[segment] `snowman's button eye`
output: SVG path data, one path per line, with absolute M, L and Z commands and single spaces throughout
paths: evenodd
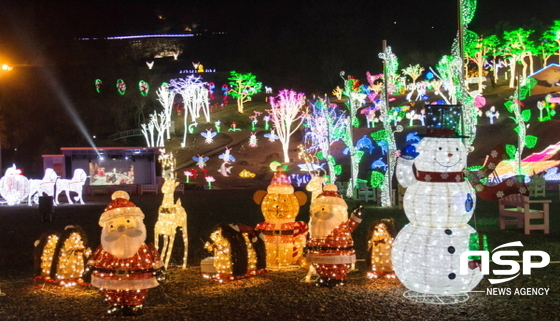
M 459 148 L 456 148 L 456 151 L 459 151 Z
M 438 150 L 442 150 L 442 147 L 439 147 Z

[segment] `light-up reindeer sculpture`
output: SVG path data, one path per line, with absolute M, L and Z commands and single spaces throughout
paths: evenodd
M 174 193 L 175 189 L 179 183 L 175 181 L 175 160 L 172 154 L 163 154 L 158 158 L 162 165 L 162 175 L 165 179 L 161 189 L 164 196 L 162 203 L 158 211 L 158 220 L 155 225 L 154 238 L 154 243 L 160 254 L 164 263 L 165 268 L 167 269 L 171 256 L 176 233 L 177 227 L 181 228 L 182 235 L 184 244 L 183 269 L 186 269 L 188 253 L 187 213 L 181 204 L 181 199 L 174 200 Z M 162 236 L 163 244 L 160 251 L 159 244 L 160 235 Z

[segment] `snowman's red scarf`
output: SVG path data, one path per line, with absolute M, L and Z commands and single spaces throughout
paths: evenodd
M 458 172 L 430 172 L 420 171 L 416 170 L 416 178 L 418 181 L 431 182 L 441 183 L 460 182 L 464 181 L 465 177 L 462 171 Z

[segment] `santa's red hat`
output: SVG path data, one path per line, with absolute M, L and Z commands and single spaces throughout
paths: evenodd
M 338 187 L 332 183 L 327 183 L 323 188 L 323 192 L 317 196 L 317 198 L 313 201 L 312 205 L 330 204 L 335 205 L 342 206 L 347 208 L 347 204 L 342 197 L 338 192 Z
M 112 200 L 106 207 L 104 212 L 101 216 L 99 221 L 99 225 L 103 227 L 107 221 L 117 218 L 117 217 L 130 216 L 138 217 L 142 219 L 145 217 L 143 213 L 140 208 L 136 207 L 136 205 L 129 200 L 130 198 L 129 194 L 124 191 L 120 190 L 115 192 L 111 195 Z

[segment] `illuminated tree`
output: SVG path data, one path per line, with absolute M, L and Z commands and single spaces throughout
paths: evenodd
M 399 126 L 393 131 L 391 123 L 389 101 L 387 94 L 388 89 L 394 81 L 396 77 L 395 76 L 398 69 L 398 61 L 397 57 L 392 51 L 391 47 L 387 46 L 384 52 L 379 53 L 379 58 L 383 60 L 384 70 L 384 74 L 388 76 L 384 78 L 385 86 L 385 90 L 382 91 L 382 98 L 380 102 L 381 107 L 380 109 L 382 122 L 384 127 L 382 140 L 386 142 L 388 151 L 387 156 L 387 169 L 385 172 L 383 182 L 380 187 L 381 191 L 381 205 L 387 207 L 392 205 L 391 198 L 392 189 L 391 185 L 392 175 L 395 169 L 397 153 L 396 143 L 394 133 L 402 131 L 402 126 Z
M 317 153 L 319 159 L 323 158 L 327 161 L 329 177 L 329 182 L 334 183 L 338 172 L 336 162 L 330 151 L 330 146 L 337 141 L 340 141 L 346 133 L 346 127 L 349 127 L 349 119 L 345 111 L 340 111 L 336 104 L 331 104 L 328 98 L 323 99 L 319 99 L 309 102 L 309 112 L 305 120 L 304 125 L 307 129 L 304 139 L 307 153 Z
M 346 134 L 341 137 L 347 147 L 350 155 L 351 163 L 351 176 L 346 193 L 347 198 L 353 198 L 354 190 L 358 183 L 357 181 L 359 169 L 359 164 L 363 155 L 363 151 L 357 150 L 354 144 L 353 135 L 353 127 L 359 127 L 359 122 L 356 115 L 359 107 L 361 107 L 365 99 L 366 95 L 360 92 L 360 85 L 358 80 L 350 76 L 346 79 L 344 78 L 345 72 L 341 70 L 340 75 L 344 81 L 344 87 L 343 91 L 344 95 L 348 96 L 348 99 L 345 104 L 348 108 L 351 126 L 346 126 Z
M 172 79 L 169 85 L 173 92 L 181 95 L 183 99 L 184 111 L 184 130 L 182 147 L 186 147 L 186 140 L 188 129 L 188 124 L 187 120 L 190 113 L 191 121 L 196 122 L 196 120 L 200 115 L 201 108 L 204 112 L 207 124 L 210 122 L 210 107 L 208 99 L 208 89 L 205 82 L 201 82 L 201 77 L 195 77 L 194 75 L 190 75 L 183 79 Z
M 290 158 L 288 153 L 290 137 L 301 125 L 305 118 L 306 112 L 303 107 L 305 106 L 305 95 L 291 90 L 281 90 L 278 96 L 270 98 L 271 109 L 267 110 L 271 117 L 275 127 L 276 133 L 281 141 L 284 157 L 284 162 L 290 162 Z
M 484 38 L 480 37 L 475 33 L 473 31 L 467 30 L 468 37 L 470 41 L 465 41 L 465 51 L 467 60 L 472 62 L 477 65 L 478 90 L 481 94 L 483 90 L 482 86 L 483 70 L 484 64 L 488 57 L 489 47 L 488 49 L 487 44 L 484 40 Z
M 522 78 L 527 76 L 527 64 L 524 58 L 528 56 L 531 60 L 532 52 L 529 48 L 533 46 L 533 42 L 529 40 L 529 36 L 535 31 L 531 30 L 527 30 L 520 28 L 512 31 L 504 31 L 503 37 L 504 39 L 504 43 L 502 47 L 503 53 L 509 58 L 510 64 L 510 80 L 509 87 L 513 88 L 516 74 L 516 65 L 519 61 L 523 66 Z
M 165 122 L 164 126 L 167 139 L 170 139 L 170 131 L 172 111 L 175 94 L 173 91 L 171 91 L 166 83 L 165 83 L 160 86 L 156 92 L 157 99 L 161 104 L 163 108 L 163 113 L 165 116 Z
M 498 49 L 500 45 L 500 40 L 498 36 L 496 35 L 492 35 L 482 39 L 483 44 L 488 50 L 488 56 L 491 57 L 490 60 L 492 67 L 491 66 L 491 71 L 493 74 L 493 78 L 497 80 L 498 78 L 498 68 L 499 70 L 498 59 L 499 53 Z
M 402 74 L 405 76 L 409 76 L 412 80 L 412 91 L 413 93 L 416 89 L 416 80 L 421 76 L 423 71 L 425 69 L 418 64 L 416 65 L 410 65 L 406 68 L 402 70 Z
M 238 112 L 243 114 L 244 110 L 244 103 L 250 101 L 252 96 L 261 91 L 262 87 L 262 83 L 256 81 L 256 76 L 250 73 L 244 74 L 238 73 L 234 71 L 230 71 L 231 76 L 232 77 L 228 78 L 231 88 L 230 90 L 231 96 L 237 99 Z
M 547 61 L 550 56 L 554 54 L 555 50 L 558 54 L 560 63 L 560 20 L 555 20 L 552 25 L 544 32 L 541 38 L 542 43 L 540 48 L 543 56 L 543 65 L 545 66 L 547 65 Z

